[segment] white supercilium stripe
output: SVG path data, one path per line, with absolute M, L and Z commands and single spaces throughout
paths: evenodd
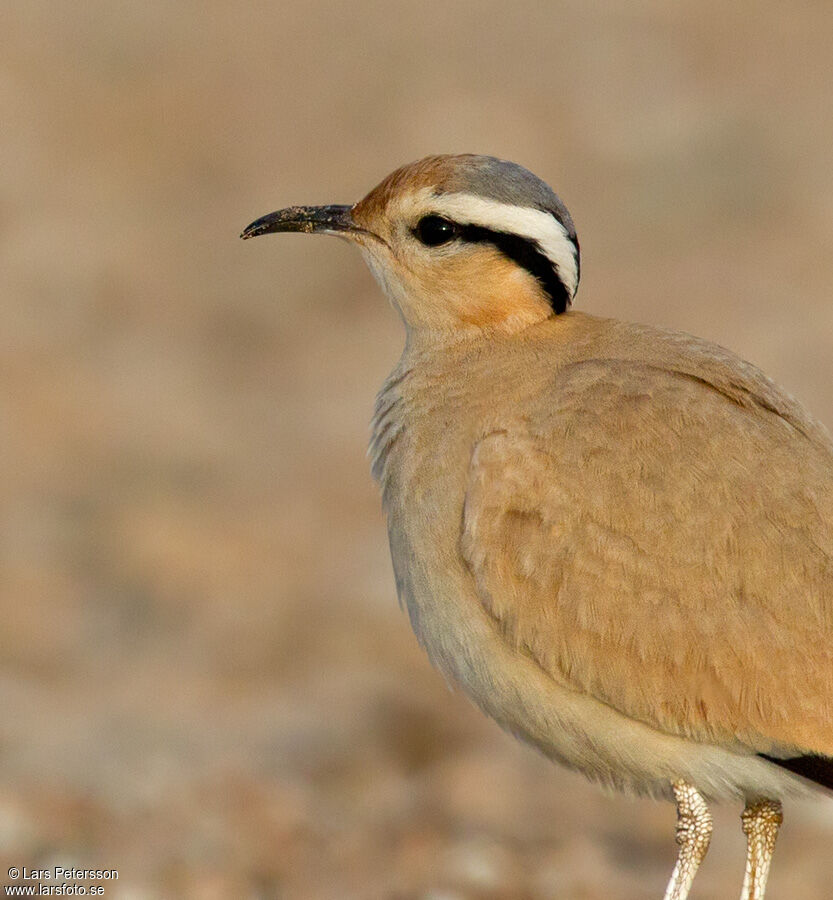
M 575 247 L 563 225 L 550 213 L 536 209 L 508 204 L 465 193 L 456 193 L 433 196 L 431 190 L 427 188 L 424 200 L 430 203 L 431 211 L 458 223 L 476 225 L 498 231 L 515 234 L 536 241 L 543 253 L 558 267 L 558 272 L 571 298 L 575 295 L 578 281 L 578 270 Z

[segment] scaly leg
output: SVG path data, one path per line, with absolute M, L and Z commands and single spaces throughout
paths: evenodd
M 747 855 L 745 876 L 742 891 L 741 900 L 763 900 L 772 856 L 779 828 L 783 820 L 781 802 L 769 800 L 762 800 L 747 805 L 741 817 L 743 830 L 747 838 Z
M 692 785 L 680 780 L 673 783 L 672 787 L 676 803 L 678 819 L 677 823 L 676 840 L 680 848 L 676 864 L 664 896 L 664 900 L 686 900 L 697 870 L 705 856 L 708 849 L 713 828 L 713 821 L 704 798 Z

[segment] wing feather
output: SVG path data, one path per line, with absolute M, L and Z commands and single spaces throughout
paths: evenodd
M 555 677 L 664 732 L 781 755 L 797 750 L 833 755 L 833 453 L 823 431 L 790 400 L 765 387 L 626 362 L 590 359 L 557 374 L 551 391 L 516 425 L 489 433 L 478 442 L 470 463 L 460 549 L 475 579 L 481 602 L 500 624 L 507 640 L 530 654 Z

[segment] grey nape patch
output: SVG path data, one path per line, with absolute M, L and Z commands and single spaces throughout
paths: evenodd
M 548 184 L 528 170 L 516 163 L 489 156 L 472 156 L 470 162 L 461 167 L 443 184 L 444 192 L 454 193 L 458 192 L 469 193 L 506 204 L 529 207 L 550 213 L 564 226 L 571 238 L 575 240 L 575 230 L 570 214 L 560 199 Z

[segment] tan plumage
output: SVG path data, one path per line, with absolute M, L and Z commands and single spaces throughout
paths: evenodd
M 805 751 L 833 755 L 833 489 L 830 441 L 820 428 L 754 370 L 700 342 L 580 317 L 575 338 L 550 372 L 530 380 L 520 355 L 511 392 L 491 431 L 477 440 L 466 486 L 461 551 L 474 576 L 480 598 L 514 645 L 527 649 L 546 671 L 628 715 L 671 734 L 771 753 Z M 547 320 L 540 340 L 554 345 Z M 488 391 L 496 403 L 499 385 Z
M 569 304 L 578 278 L 578 247 L 567 210 L 526 170 L 483 157 L 438 157 L 399 170 L 344 216 L 348 225 L 312 229 L 340 232 L 358 243 L 409 328 L 405 353 L 380 394 L 373 429 L 373 472 L 381 483 L 398 588 L 417 634 L 435 663 L 497 721 L 550 756 L 599 781 L 677 799 L 682 851 L 666 897 L 683 900 L 708 844 L 712 824 L 701 795 L 745 798 L 750 851 L 744 897 L 762 898 L 783 795 L 808 790 L 810 782 L 767 758 L 833 757 L 833 445 L 826 431 L 763 374 L 724 349 L 686 335 L 556 309 L 562 289 Z M 285 218 L 256 222 L 247 233 L 287 229 Z M 541 256 L 561 281 L 548 281 Z

